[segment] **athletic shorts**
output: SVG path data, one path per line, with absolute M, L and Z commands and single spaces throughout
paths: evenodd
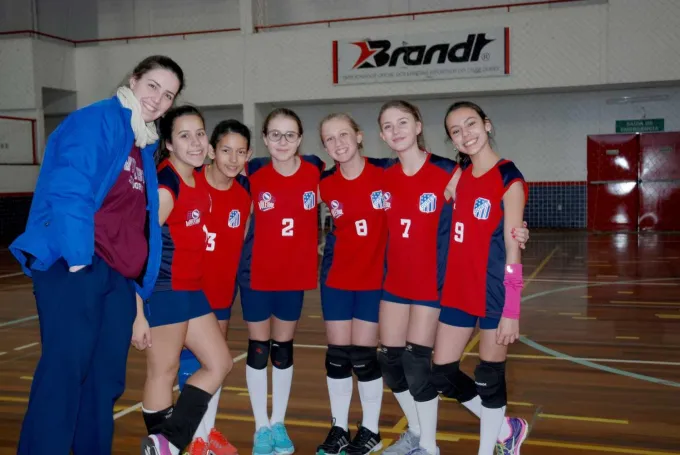
M 378 323 L 380 301 L 382 296 L 382 290 L 369 290 L 359 291 L 343 290 L 321 285 L 321 302 L 323 317 L 325 321 L 344 321 L 353 319 L 357 319 L 374 323 Z
M 212 311 L 207 299 L 202 291 L 180 291 L 169 290 L 154 292 L 144 306 L 145 314 L 150 327 L 154 327 L 184 322 L 209 314 Z
M 437 309 L 441 308 L 440 307 L 440 300 L 418 300 L 410 299 L 402 297 L 392 294 L 387 291 L 383 290 L 382 293 L 382 300 L 388 301 L 390 302 L 411 305 L 417 305 L 429 307 Z
M 479 320 L 479 329 L 486 330 L 495 330 L 498 326 L 500 321 L 500 317 L 481 317 L 470 314 L 457 308 L 446 307 L 442 307 L 440 312 L 439 321 L 447 325 L 466 328 L 474 328 Z
M 299 321 L 302 309 L 304 295 L 304 291 L 260 291 L 240 286 L 240 298 L 243 311 L 243 319 L 247 322 L 259 322 L 267 320 L 272 316 L 284 321 Z

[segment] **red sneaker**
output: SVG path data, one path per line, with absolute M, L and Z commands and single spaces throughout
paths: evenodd
M 189 446 L 185 455 L 208 455 L 208 444 L 200 437 L 193 440 Z
M 227 439 L 224 435 L 217 430 L 213 428 L 209 434 L 208 451 L 213 455 L 238 455 L 238 451 Z

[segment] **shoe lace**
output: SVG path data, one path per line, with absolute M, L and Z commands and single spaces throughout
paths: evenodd
M 281 440 L 288 439 L 288 437 L 286 429 L 285 429 L 284 425 L 281 424 L 277 424 L 272 427 L 272 432 L 275 439 Z
M 350 445 L 354 448 L 360 448 L 367 444 L 373 435 L 371 431 L 364 427 L 358 424 L 358 431 L 356 436 Z

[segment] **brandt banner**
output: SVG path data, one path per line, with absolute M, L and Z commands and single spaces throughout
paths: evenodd
M 377 83 L 499 76 L 508 75 L 510 71 L 509 48 L 509 28 L 497 27 L 424 34 L 370 38 L 362 40 L 349 40 L 333 41 L 333 83 L 340 85 Z

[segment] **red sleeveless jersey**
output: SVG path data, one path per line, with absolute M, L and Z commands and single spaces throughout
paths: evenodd
M 191 187 L 184 182 L 170 161 L 166 159 L 158 167 L 158 180 L 159 188 L 163 188 L 169 191 L 173 197 L 174 203 L 173 209 L 162 227 L 162 261 L 156 285 L 156 290 L 200 290 L 202 286 L 202 275 L 204 251 L 206 247 L 206 235 L 204 229 L 204 224 L 210 211 L 211 204 L 208 190 L 202 182 L 198 172 L 194 172 L 195 186 Z
M 292 176 L 283 176 L 274 169 L 270 158 L 260 158 L 249 161 L 246 168 L 250 183 L 253 202 L 253 214 L 244 247 L 239 274 L 239 284 L 254 290 L 269 291 L 300 290 L 309 290 L 317 288 L 318 272 L 318 214 L 317 195 L 319 180 L 325 164 L 318 157 L 311 155 L 300 155 L 301 163 L 297 171 Z
M 384 286 L 384 290 L 399 297 L 417 300 L 439 301 L 439 292 L 443 283 L 452 203 L 445 200 L 445 189 L 455 170 L 457 164 L 452 160 L 428 153 L 426 161 L 418 172 L 412 176 L 407 176 L 398 162 L 385 171 L 384 180 L 384 201 L 388 224 L 387 269 Z
M 504 210 L 502 202 L 504 194 L 514 182 L 520 181 L 524 187 L 525 198 L 528 198 L 528 188 L 523 176 L 512 161 L 501 160 L 481 177 L 472 176 L 472 164 L 463 171 L 456 189 L 455 205 L 450 233 L 450 240 L 445 282 L 442 293 L 441 305 L 460 309 L 470 314 L 482 317 L 488 316 L 497 318 L 501 316 L 505 300 L 504 275 L 506 255 L 504 233 Z
M 199 175 L 203 185 L 208 188 L 212 202 L 212 208 L 206 222 L 207 242 L 203 267 L 203 289 L 212 309 L 223 309 L 231 307 L 235 290 L 236 276 L 245 236 L 245 229 L 251 208 L 251 200 L 249 190 L 249 183 L 247 177 L 240 175 L 234 179 L 229 189 L 225 190 L 216 189 L 209 184 L 206 177 L 207 166 Z
M 330 287 L 345 290 L 378 290 L 382 288 L 387 237 L 387 225 L 383 197 L 383 186 L 384 166 L 393 160 L 365 158 L 365 166 L 360 175 L 352 180 L 345 179 L 338 165 L 323 173 L 320 184 L 320 196 L 331 212 L 333 220 L 333 228 L 326 238 L 321 270 L 321 282 Z

